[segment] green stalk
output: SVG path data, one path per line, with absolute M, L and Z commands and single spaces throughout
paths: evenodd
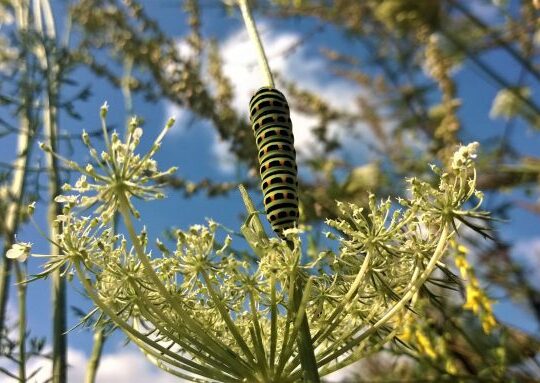
M 410 288 L 404 296 L 374 324 L 371 327 L 356 338 L 352 339 L 346 343 L 344 347 L 332 353 L 319 361 L 319 365 L 322 366 L 335 360 L 347 352 L 351 350 L 364 340 L 375 332 L 392 318 L 396 314 L 408 305 L 411 299 L 415 296 L 436 267 L 437 263 L 444 254 L 448 242 L 449 232 L 448 224 L 443 222 L 443 227 L 441 231 L 439 240 L 436 248 L 429 262 Z
M 278 312 L 276 296 L 276 283 L 275 276 L 273 273 L 270 280 L 271 288 L 271 299 L 270 314 L 271 318 L 270 347 L 270 371 L 274 372 L 274 368 L 276 359 L 277 337 L 277 320 Z
M 61 275 L 62 270 L 58 269 L 52 273 L 52 295 L 53 317 L 53 383 L 65 383 L 67 380 L 67 364 L 66 357 L 67 351 L 66 320 L 66 291 L 65 280 Z M 59 204 L 54 202 L 54 198 L 61 193 L 58 171 L 58 164 L 55 157 L 49 152 L 47 154 L 49 166 L 49 194 L 51 199 L 49 203 L 48 216 L 48 220 L 50 228 L 50 238 L 56 238 L 62 232 L 59 225 L 53 223 L 57 215 L 61 214 L 61 208 Z M 50 118 L 50 122 L 44 125 L 49 132 L 50 139 L 49 144 L 55 151 L 56 141 L 56 136 L 55 113 L 50 110 L 54 107 L 49 104 L 44 113 Z M 50 253 L 54 256 L 59 256 L 61 253 L 59 248 L 55 244 L 51 244 Z
M 15 269 L 17 278 L 18 306 L 19 321 L 18 325 L 19 335 L 19 358 L 18 362 L 19 372 L 19 380 L 22 382 L 26 382 L 26 340 L 27 334 L 26 327 L 27 323 L 26 318 L 26 291 L 27 287 L 24 281 L 24 274 L 19 263 L 15 262 Z
M 49 235 L 53 240 L 61 234 L 60 226 L 53 223 L 56 218 L 61 212 L 61 205 L 54 201 L 61 192 L 58 161 L 52 152 L 57 152 L 57 144 L 58 122 L 56 106 L 58 98 L 59 68 L 51 58 L 45 44 L 35 46 L 35 52 L 46 75 L 47 84 L 46 91 L 43 97 L 43 116 L 44 132 L 48 140 L 48 145 L 51 150 L 46 152 L 46 156 L 49 175 L 48 182 L 49 195 L 48 218 L 50 230 Z M 53 363 L 53 370 L 52 383 L 65 383 L 67 379 L 67 338 L 65 334 L 67 329 L 66 308 L 66 292 L 65 281 L 61 274 L 63 270 L 57 269 L 52 274 L 52 291 L 53 325 L 52 333 L 53 347 L 52 357 Z M 44 41 L 56 41 L 56 27 L 49 0 L 38 0 L 34 2 L 34 23 L 37 31 L 43 37 Z M 61 255 L 60 249 L 52 242 L 50 250 L 52 257 Z
M 90 283 L 81 266 L 80 261 L 76 261 L 74 265 L 76 273 L 86 292 L 93 302 L 122 330 L 140 347 L 151 347 L 159 355 L 163 358 L 170 358 L 167 362 L 171 364 L 187 370 L 197 374 L 205 375 L 206 373 L 198 370 L 196 372 L 193 368 L 202 368 L 202 366 L 195 365 L 193 361 L 184 357 L 181 355 L 170 350 L 136 330 L 120 317 L 108 306 L 103 302 Z
M 320 379 L 312 340 L 310 332 L 309 324 L 305 309 L 306 307 L 306 302 L 303 302 L 302 296 L 304 287 L 299 277 L 298 276 L 295 288 L 294 297 L 295 307 L 299 310 L 303 310 L 302 315 L 302 320 L 299 329 L 297 340 L 301 364 L 303 372 L 304 381 L 312 383 L 319 383 Z M 304 297 L 307 302 L 309 288 L 311 280 L 310 280 L 305 288 Z
M 238 0 L 238 2 L 244 21 L 247 31 L 251 40 L 257 51 L 257 56 L 260 68 L 264 76 L 266 81 L 266 85 L 273 88 L 274 86 L 274 81 L 262 43 L 254 21 L 247 0 Z
M 28 171 L 31 148 L 34 136 L 34 129 L 31 118 L 33 99 L 33 94 L 30 90 L 30 76 L 28 70 L 28 60 L 24 58 L 21 68 L 21 73 L 20 92 L 22 104 L 19 120 L 19 129 L 17 139 L 17 143 L 16 158 L 13 163 L 13 175 L 10 188 L 10 194 L 13 200 L 8 204 L 5 217 L 4 218 L 6 231 L 4 237 L 4 246 L 1 259 L 2 265 L 0 272 L 0 328 L 5 328 L 5 322 L 6 310 L 9 293 L 11 267 L 13 262 L 9 259 L 5 257 L 6 252 L 10 249 L 15 242 L 15 236 L 19 228 L 23 197 L 26 184 L 26 176 Z M 28 13 L 28 9 L 24 2 L 17 2 L 14 4 L 17 23 L 17 28 L 20 33 L 27 28 Z
M 143 265 L 143 269 L 146 274 L 153 282 L 159 292 L 167 301 L 176 312 L 186 327 L 196 335 L 207 348 L 215 348 L 214 352 L 219 352 L 222 357 L 232 363 L 238 364 L 239 362 L 233 351 L 210 333 L 199 323 L 195 319 L 191 318 L 166 288 L 155 272 L 151 263 L 150 258 L 146 255 L 134 228 L 129 207 L 129 203 L 121 187 L 118 191 L 119 205 L 119 210 L 137 256 Z
M 104 329 L 100 328 L 95 330 L 93 337 L 93 347 L 91 355 L 86 368 L 85 383 L 95 383 L 96 376 L 100 361 L 105 340 Z
M 259 322 L 258 315 L 259 317 L 259 312 L 255 298 L 252 289 L 249 293 L 249 301 L 253 323 L 253 327 L 250 329 L 257 358 L 262 373 L 265 377 L 269 378 L 269 368 L 264 347 L 264 334 Z
M 206 272 L 202 269 L 201 274 L 212 299 L 229 330 L 248 359 L 253 360 L 257 360 L 253 354 L 244 340 L 238 329 L 229 314 L 227 308 L 223 304 L 218 293 L 214 289 L 210 280 Z

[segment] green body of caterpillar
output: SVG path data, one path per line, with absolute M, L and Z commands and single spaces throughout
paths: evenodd
M 283 230 L 298 226 L 299 211 L 298 206 L 298 189 L 296 155 L 288 104 L 283 94 L 275 88 L 265 87 L 259 89 L 251 99 L 249 105 L 251 121 L 257 144 L 264 204 L 267 217 L 274 231 L 281 237 Z

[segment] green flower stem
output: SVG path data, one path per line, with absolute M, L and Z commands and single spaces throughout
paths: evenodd
M 270 370 L 274 372 L 275 361 L 276 357 L 277 337 L 277 319 L 278 313 L 276 295 L 276 283 L 275 276 L 276 275 L 272 274 L 270 280 L 271 297 L 270 312 L 270 319 L 271 323 L 270 328 Z
M 313 342 L 315 346 L 322 343 L 341 322 L 336 318 L 342 314 L 346 305 L 348 305 L 356 294 L 361 283 L 368 269 L 371 259 L 371 252 L 368 251 L 365 257 L 361 267 L 353 283 L 344 298 L 336 307 L 328 319 L 329 324 L 319 331 L 313 338 Z
M 345 353 L 349 351 L 365 339 L 376 331 L 397 313 L 407 306 L 410 299 L 418 292 L 420 288 L 425 282 L 435 267 L 437 263 L 444 254 L 448 241 L 449 234 L 448 223 L 443 223 L 443 225 L 437 246 L 427 266 L 417 278 L 413 278 L 414 283 L 403 297 L 384 315 L 373 325 L 367 330 L 359 336 L 346 343 L 345 346 L 323 359 L 318 364 L 322 366 L 338 358 Z
M 274 81 L 261 40 L 254 21 L 247 0 L 238 0 L 239 7 L 240 7 L 246 28 L 250 38 L 257 51 L 257 56 L 260 68 L 266 80 L 266 85 L 273 88 L 274 86 Z
M 58 101 L 58 80 L 61 75 L 59 67 L 50 56 L 45 44 L 35 46 L 35 54 L 38 58 L 42 68 L 46 74 L 46 91 L 43 97 L 43 122 L 45 134 L 48 138 L 48 145 L 51 150 L 46 153 L 49 175 L 49 196 L 48 221 L 50 225 L 50 238 L 57 238 L 60 234 L 60 227 L 53 223 L 57 215 L 61 214 L 61 207 L 54 199 L 61 193 L 60 187 L 59 168 L 57 158 L 50 153 L 57 151 L 57 116 L 56 105 Z M 53 383 L 63 383 L 67 381 L 67 369 L 66 312 L 66 301 L 65 280 L 61 275 L 62 269 L 56 269 L 52 276 L 52 291 L 53 325 L 52 333 L 53 343 Z M 56 40 L 56 27 L 49 0 L 39 0 L 34 3 L 34 21 L 37 31 L 44 39 Z M 50 253 L 54 256 L 60 255 L 60 249 L 52 243 Z
M 282 352 L 281 364 L 278 368 L 277 374 L 280 375 L 283 368 L 294 352 L 294 344 L 297 343 L 301 364 L 304 374 L 305 380 L 309 382 L 319 382 L 318 369 L 314 355 L 308 355 L 313 353 L 309 331 L 309 327 L 305 328 L 304 320 L 306 317 L 306 308 L 311 292 L 313 277 L 309 277 L 307 284 L 303 288 L 303 293 L 301 293 L 301 287 L 295 283 L 293 287 L 293 294 L 291 297 L 296 314 L 288 344 Z M 307 336 L 303 333 L 307 332 Z
M 249 300 L 253 324 L 252 333 L 253 342 L 259 365 L 260 368 L 263 375 L 268 378 L 269 376 L 269 365 L 267 362 L 265 350 L 264 339 L 265 337 L 260 325 L 258 317 L 259 315 L 259 311 L 253 293 L 253 289 L 250 289 L 249 294 Z
M 236 363 L 230 364 L 225 364 L 220 354 L 213 353 L 214 357 L 210 357 L 195 348 L 198 347 L 205 349 L 204 344 L 200 343 L 199 339 L 186 333 L 181 334 L 187 339 L 184 340 L 180 337 L 175 335 L 159 324 L 159 320 L 164 321 L 167 321 L 170 326 L 180 331 L 181 326 L 170 322 L 166 314 L 161 311 L 160 308 L 148 301 L 143 302 L 140 298 L 137 302 L 141 311 L 149 315 L 145 316 L 160 332 L 168 337 L 186 350 L 207 363 L 216 367 L 220 371 L 226 371 L 231 370 L 236 371 L 238 376 L 250 376 L 249 366 L 245 365 L 238 360 Z M 208 355 L 212 355 L 211 350 L 207 350 Z M 160 318 L 157 320 L 151 320 L 151 318 Z M 241 363 L 242 368 L 238 368 Z
M 19 333 L 19 340 L 18 344 L 19 350 L 19 358 L 18 362 L 19 372 L 19 380 L 22 382 L 26 382 L 26 365 L 27 357 L 26 352 L 27 324 L 26 295 L 27 285 L 24 283 L 25 279 L 21 265 L 17 261 L 14 265 L 17 278 L 18 313 L 19 315 L 18 327 Z
M 86 368 L 85 383 L 95 383 L 96 377 L 105 340 L 104 329 L 100 328 L 95 330 L 93 337 L 93 347 L 91 355 Z
M 149 346 L 161 353 L 158 354 L 163 360 L 167 357 L 172 358 L 167 360 L 168 363 L 172 364 L 191 372 L 205 376 L 205 371 L 199 370 L 201 367 L 189 359 L 183 357 L 173 352 L 136 330 L 121 318 L 108 306 L 102 301 L 89 282 L 81 267 L 80 261 L 75 261 L 74 266 L 79 279 L 88 295 L 97 306 L 120 328 L 136 343 L 141 347 L 144 346 Z
M 287 352 L 287 348 L 290 343 L 289 341 L 290 331 L 290 326 L 293 320 L 294 306 L 293 298 L 294 294 L 294 287 L 295 285 L 297 268 L 299 259 L 297 258 L 294 265 L 292 267 L 290 275 L 289 273 L 288 294 L 289 298 L 287 308 L 287 317 L 286 317 L 284 333 L 277 367 L 275 372 L 277 380 L 279 378 L 286 364 L 287 360 L 285 356 Z
M 305 309 L 309 298 L 310 290 L 312 279 L 310 278 L 307 285 L 305 286 L 304 295 L 302 298 L 302 291 L 303 287 L 300 280 L 296 285 L 294 298 L 296 307 L 300 310 L 302 310 L 301 321 L 299 325 L 297 341 L 303 374 L 304 380 L 311 383 L 320 383 L 320 378 L 318 372 L 318 368 L 315 356 L 314 347 L 310 331 L 309 324 Z
M 232 320 L 226 308 L 223 304 L 213 286 L 207 274 L 204 270 L 201 270 L 201 274 L 212 299 L 221 315 L 229 330 L 244 353 L 249 360 L 255 361 L 257 359 L 255 357 L 242 337 L 238 329 Z
M 191 317 L 185 311 L 171 295 L 155 272 L 149 258 L 145 253 L 141 245 L 132 223 L 131 216 L 129 208 L 129 204 L 123 190 L 118 190 L 119 206 L 119 210 L 136 252 L 143 265 L 145 273 L 155 284 L 158 290 L 176 312 L 187 327 L 191 329 L 200 339 L 206 342 L 206 346 L 210 348 L 215 347 L 225 359 L 238 363 L 237 359 L 234 356 L 234 352 L 213 336 Z
M 33 93 L 29 88 L 30 84 L 30 77 L 28 65 L 29 61 L 24 59 L 20 69 L 20 84 L 21 112 L 19 116 L 19 127 L 17 137 L 17 146 L 16 157 L 13 163 L 13 173 L 10 188 L 10 193 L 14 199 L 7 207 L 5 217 L 2 217 L 6 230 L 4 234 L 4 246 L 1 259 L 2 263 L 0 271 L 0 328 L 5 328 L 6 310 L 9 294 L 12 264 L 12 260 L 5 257 L 6 252 L 10 249 L 15 242 L 15 235 L 18 231 L 20 222 L 22 204 L 26 185 L 26 177 L 28 172 L 29 162 L 34 135 L 34 128 L 32 125 L 32 112 L 34 100 Z M 28 16 L 29 10 L 26 3 L 22 2 L 14 2 L 13 5 L 15 12 L 17 24 L 17 30 L 21 33 L 28 28 Z

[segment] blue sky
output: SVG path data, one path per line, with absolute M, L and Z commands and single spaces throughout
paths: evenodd
M 189 113 L 167 103 L 149 104 L 139 96 L 134 97 L 134 111 L 146 120 L 141 151 L 148 147 L 171 114 L 179 118 L 177 123 L 166 139 L 156 158 L 162 169 L 178 165 L 178 174 L 194 181 L 209 178 L 233 181 L 244 176 L 246 169 L 235 164 L 234 159 L 227 151 L 227 144 L 220 142 L 208 121 L 196 121 L 188 127 Z M 355 94 L 362 90 L 344 81 L 334 81 L 316 52 L 322 44 L 337 49 L 346 47 L 350 51 L 362 52 L 362 48 L 332 28 L 326 28 L 286 57 L 279 54 L 317 26 L 316 20 L 260 20 L 259 24 L 272 67 L 290 79 L 298 80 L 300 85 L 319 92 L 336 106 L 344 109 L 353 108 Z M 170 191 L 168 199 L 138 205 L 151 236 L 162 236 L 163 231 L 172 226 L 186 229 L 189 225 L 202 223 L 211 218 L 233 229 L 239 229 L 240 215 L 245 212 L 238 192 L 232 192 L 229 196 L 210 199 L 200 196 L 185 200 L 178 192 Z M 203 7 L 203 34 L 218 39 L 222 47 L 226 73 L 235 85 L 237 98 L 234 106 L 240 111 L 246 110 L 250 92 L 260 86 L 254 53 L 250 48 L 238 13 L 227 15 L 217 6 Z M 493 120 L 488 117 L 492 101 L 498 89 L 480 75 L 471 63 L 466 63 L 456 73 L 460 97 L 464 100 L 460 112 L 464 128 L 461 136 L 464 142 L 489 139 L 500 135 L 505 125 L 504 120 Z M 78 70 L 73 76 L 81 86 L 92 84 L 93 95 L 88 102 L 78 104 L 83 120 L 75 121 L 62 116 L 60 123 L 62 131 L 76 133 L 84 129 L 91 131 L 99 128 L 99 108 L 106 99 L 110 105 L 108 121 L 120 128 L 125 120 L 125 115 L 122 96 L 105 82 L 92 76 L 88 71 Z M 522 243 L 517 255 L 526 262 L 535 262 L 527 249 L 540 249 L 539 217 L 517 207 L 511 210 L 510 221 L 501 223 L 499 228 L 504 239 Z M 50 329 L 49 282 L 41 281 L 29 285 L 29 326 L 33 334 L 48 336 Z M 185 32 L 185 19 L 176 2 L 163 0 L 144 0 L 147 11 L 167 33 L 181 39 Z M 114 367 L 121 363 L 131 366 L 144 363 L 143 358 L 135 349 L 123 349 L 121 335 L 115 335 L 106 345 L 106 356 L 99 382 L 108 382 L 114 379 Z M 70 359 L 76 367 L 69 382 L 83 381 L 80 371 L 91 346 L 91 332 L 78 329 L 69 334 Z M 535 323 L 523 308 L 501 300 L 496 307 L 496 313 L 500 319 L 529 331 L 537 331 Z M 526 155 L 539 155 L 540 136 L 519 120 L 515 125 L 511 140 Z M 314 119 L 308 116 L 293 112 L 298 151 L 308 150 L 317 145 L 309 131 Z M 508 79 L 515 82 L 517 64 L 503 52 L 494 52 L 482 57 Z M 157 383 L 170 381 L 145 365 L 126 372 L 130 374 L 116 381 L 145 382 L 151 379 Z M 48 245 L 32 226 L 26 226 L 19 236 L 20 240 L 33 242 L 35 253 L 47 253 Z M 369 154 L 359 141 L 346 145 L 351 158 L 360 165 L 369 160 Z M 13 138 L 3 138 L 0 143 L 1 162 L 13 161 Z M 77 282 L 69 285 L 69 304 L 88 308 L 88 302 L 80 296 Z M 530 197 L 520 192 L 511 192 L 496 197 L 498 201 L 534 200 L 537 196 Z M 53 1 L 54 9 L 60 28 L 65 10 L 65 1 Z M 40 204 L 35 217 L 42 228 L 46 228 L 44 217 L 47 206 Z M 42 261 L 33 259 L 29 263 L 29 272 L 37 272 Z M 86 159 L 78 144 L 72 158 L 82 161 Z M 76 318 L 70 315 L 69 326 L 76 324 Z M 372 68 L 365 68 L 367 73 L 376 73 Z M 494 17 L 484 13 L 482 17 Z

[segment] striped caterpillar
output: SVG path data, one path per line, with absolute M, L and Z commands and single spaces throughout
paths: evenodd
M 256 140 L 260 170 L 262 191 L 264 196 L 264 205 L 267 216 L 272 228 L 278 236 L 282 237 L 283 230 L 297 226 L 299 217 L 298 200 L 298 188 L 296 154 L 294 147 L 294 139 L 288 104 L 283 94 L 275 88 L 269 87 L 261 87 L 251 99 L 249 104 L 250 118 Z

